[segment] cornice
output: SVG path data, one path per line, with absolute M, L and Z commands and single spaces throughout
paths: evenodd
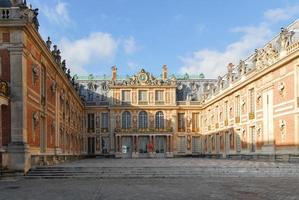
M 266 68 L 261 71 L 254 71 L 249 74 L 244 81 L 241 80 L 233 85 L 229 87 L 215 97 L 203 104 L 203 109 L 204 109 L 222 99 L 228 96 L 250 84 L 264 76 L 277 69 L 289 63 L 295 59 L 299 57 L 299 49 L 298 49 L 293 52 L 285 57 L 279 60 L 275 63 L 272 65 Z
M 25 26 L 25 32 L 26 32 L 33 37 L 29 37 L 38 45 L 38 48 L 41 49 L 42 55 L 42 56 L 46 58 L 49 63 L 53 66 L 58 75 L 59 74 L 64 83 L 72 93 L 80 104 L 83 109 L 84 105 L 81 99 L 78 94 L 74 88 L 71 84 L 69 80 L 65 75 L 65 74 L 62 69 L 58 65 L 54 59 L 53 56 L 47 47 L 44 41 L 41 37 L 39 33 L 37 31 L 32 25 L 33 24 L 28 24 Z

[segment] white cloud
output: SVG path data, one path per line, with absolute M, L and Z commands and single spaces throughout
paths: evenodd
M 180 73 L 204 73 L 207 78 L 215 78 L 220 75 L 224 75 L 226 71 L 226 67 L 230 62 L 234 63 L 238 63 L 239 59 L 244 59 L 250 55 L 254 50 L 256 48 L 260 47 L 266 43 L 270 39 L 271 35 L 271 31 L 264 23 L 259 26 L 245 27 L 238 27 L 233 29 L 233 32 L 240 32 L 244 34 L 239 40 L 228 45 L 224 51 L 221 51 L 206 49 L 199 50 L 186 57 L 182 57 L 181 60 L 184 63 L 180 70 Z
M 71 69 L 73 74 L 88 74 L 84 67 L 89 65 L 90 63 L 112 60 L 115 56 L 118 44 L 117 40 L 107 33 L 97 32 L 95 33 L 91 33 L 88 37 L 79 39 L 74 41 L 68 39 L 64 39 L 60 42 L 59 46 L 62 50 L 62 57 L 67 60 L 67 64 Z
M 138 68 L 138 64 L 132 61 L 129 61 L 127 64 L 128 69 L 131 71 L 136 71 Z
M 41 8 L 41 12 L 45 15 L 50 22 L 61 25 L 66 25 L 70 23 L 71 22 L 68 9 L 68 4 L 62 1 L 58 1 L 54 6 L 54 9 L 52 6 L 44 4 L 38 6 Z
M 286 20 L 290 19 L 295 16 L 299 13 L 299 6 L 297 5 L 293 6 L 290 6 L 283 8 L 270 9 L 264 12 L 264 16 L 266 19 L 267 20 L 271 22 L 276 22 L 284 20 Z
M 125 53 L 127 54 L 131 54 L 137 51 L 138 49 L 138 48 L 136 44 L 135 38 L 131 36 L 129 37 L 123 41 L 123 45 Z
M 180 58 L 183 64 L 183 66 L 179 69 L 180 73 L 204 73 L 207 78 L 215 78 L 220 75 L 224 75 L 226 72 L 226 66 L 231 62 L 237 64 L 240 59 L 245 59 L 253 53 L 254 53 L 254 49 L 259 48 L 265 45 L 272 37 L 272 33 L 270 25 L 277 22 L 290 19 L 295 16 L 299 13 L 299 6 L 290 6 L 290 7 L 271 9 L 264 12 L 264 21 L 257 26 L 238 27 L 231 30 L 234 32 L 238 32 L 242 33 L 241 38 L 234 42 L 230 44 L 228 44 L 224 51 L 205 49 L 201 49 L 194 52 L 189 55 Z

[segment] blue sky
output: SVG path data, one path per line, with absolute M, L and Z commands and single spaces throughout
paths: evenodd
M 237 63 L 240 59 L 244 59 L 252 53 L 255 48 L 260 48 L 275 35 L 279 33 L 280 27 L 286 26 L 299 17 L 299 1 L 276 0 L 252 0 L 248 1 L 232 0 L 228 1 L 172 0 L 86 0 L 82 1 L 76 0 L 27 0 L 31 5 L 40 9 L 40 32 L 43 38 L 51 36 L 52 40 L 63 52 L 63 56 L 74 74 L 87 74 L 102 75 L 111 73 L 111 66 L 116 65 L 120 75 L 132 74 L 143 68 L 158 76 L 164 63 L 168 66 L 170 74 L 179 74 L 190 73 L 195 74 L 204 73 L 207 78 L 214 78 L 225 73 L 226 65 L 230 62 Z

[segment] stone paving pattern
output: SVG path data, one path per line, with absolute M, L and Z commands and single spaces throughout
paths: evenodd
M 201 199 L 216 199 L 267 200 L 299 200 L 299 178 L 255 178 L 251 177 L 243 178 L 227 178 L 215 177 L 211 178 L 201 177 L 196 178 L 142 178 L 136 179 L 132 178 L 126 179 L 121 178 L 107 179 L 98 179 L 94 178 L 82 179 L 38 179 L 10 178 L 0 179 L 0 200 L 74 200 L 119 200 L 123 199 L 132 200 L 142 200 Z M 212 166 L 252 166 L 256 167 L 261 166 L 279 166 L 295 168 L 299 168 L 298 164 L 264 162 L 244 161 L 218 160 L 186 158 L 180 159 L 87 159 L 78 161 L 71 163 L 65 163 L 58 166 L 101 166 L 105 167 L 110 166 L 140 166 L 147 167 L 159 165 L 162 166 L 181 166 L 200 165 L 209 167 Z
M 79 160 L 72 162 L 62 163 L 55 166 L 70 167 L 75 167 L 73 166 L 80 167 L 173 167 L 177 166 L 182 167 L 186 166 L 187 167 L 221 167 L 276 167 L 299 168 L 299 163 L 274 162 L 269 162 L 245 160 L 238 160 L 216 159 L 194 158 L 163 158 L 159 159 L 155 158 L 150 159 L 146 158 L 145 159 L 140 158 L 136 159 L 85 159 Z

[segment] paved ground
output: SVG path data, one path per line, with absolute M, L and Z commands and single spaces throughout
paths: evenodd
M 137 159 L 84 159 L 68 163 L 64 163 L 57 165 L 59 166 L 70 167 L 74 166 L 79 167 L 132 167 L 130 166 L 137 167 L 158 167 L 181 166 L 179 167 L 186 166 L 188 167 L 193 166 L 201 166 L 216 167 L 220 166 L 233 167 L 269 167 L 267 166 L 276 167 L 292 167 L 299 168 L 299 163 L 294 163 L 272 162 L 253 161 L 239 160 L 214 159 L 196 158 L 186 158 L 152 159 L 145 159 L 139 158 Z
M 278 199 L 285 200 L 294 200 L 299 199 L 299 179 L 289 178 L 290 179 L 276 178 L 246 178 L 242 179 L 238 178 L 215 178 L 211 179 L 207 178 L 196 179 L 192 178 L 186 179 L 174 179 L 77 179 L 47 180 L 43 179 L 37 180 L 4 180 L 0 181 L 0 200 L 55 200 L 106 200 L 119 200 L 123 199 L 132 200 L 159 200 L 184 199 L 188 200 L 195 199 L 223 199 L 227 200 L 232 199 L 249 200 L 274 200 Z
M 23 200 L 37 200 L 41 199 L 46 200 L 75 200 L 79 199 L 90 200 L 98 199 L 105 200 L 109 200 L 124 199 L 133 200 L 188 199 L 238 199 L 245 200 L 249 199 L 260 200 L 272 200 L 279 199 L 286 200 L 293 199 L 291 200 L 299 199 L 299 178 L 220 178 L 222 177 L 206 178 L 203 177 L 199 178 L 168 178 L 122 179 L 118 178 L 114 179 L 98 179 L 94 178 L 82 179 L 26 179 L 22 178 L 16 179 L 0 179 L 0 200 L 14 200 L 18 199 Z M 155 166 L 214 166 L 220 165 L 230 167 L 239 166 L 250 167 L 273 166 L 297 168 L 299 164 L 278 163 L 245 161 L 215 160 L 192 158 L 184 158 L 180 159 L 90 159 L 82 160 L 71 163 L 64 163 L 59 166 L 87 166 L 91 167 L 106 166 L 106 167 L 121 166 L 127 167 L 134 166 L 146 167 Z

